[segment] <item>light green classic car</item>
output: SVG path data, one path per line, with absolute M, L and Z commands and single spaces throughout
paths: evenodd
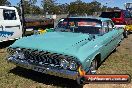
M 43 33 L 45 34 L 31 35 L 33 36 L 23 37 L 24 38 L 18 40 L 12 45 L 7 49 L 9 56 L 7 59 L 8 61 L 13 63 L 24 68 L 31 69 L 35 71 L 60 77 L 67 78 L 75 80 L 79 78 L 81 76 L 83 76 L 87 74 L 95 74 L 96 70 L 101 63 L 112 51 L 116 49 L 116 48 L 120 43 L 123 39 L 123 29 L 116 29 L 114 26 L 113 22 L 109 19 L 104 18 L 88 17 L 70 17 L 68 18 L 64 18 L 60 20 L 57 26 L 53 29 L 54 31 Z

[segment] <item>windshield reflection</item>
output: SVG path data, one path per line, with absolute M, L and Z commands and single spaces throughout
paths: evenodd
M 55 31 L 64 32 L 72 32 L 81 33 L 79 32 L 84 33 L 95 34 L 99 34 L 100 33 L 101 25 L 101 21 L 100 21 L 96 19 L 81 18 L 64 18 L 66 19 L 61 19 L 55 29 Z

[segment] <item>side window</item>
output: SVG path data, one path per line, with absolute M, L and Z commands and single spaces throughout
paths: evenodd
M 109 32 L 108 23 L 109 22 L 103 22 L 103 28 L 104 26 L 103 30 L 105 33 Z
M 109 20 L 108 25 L 109 31 L 112 31 L 113 30 L 113 26 L 114 26 L 112 22 L 110 21 Z
M 3 10 L 3 14 L 4 20 L 16 20 L 16 15 L 15 10 Z

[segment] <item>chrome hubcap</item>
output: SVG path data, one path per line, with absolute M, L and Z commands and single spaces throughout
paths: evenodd
M 88 73 L 92 74 L 96 74 L 97 62 L 96 60 L 92 60 L 94 61 L 92 62 Z

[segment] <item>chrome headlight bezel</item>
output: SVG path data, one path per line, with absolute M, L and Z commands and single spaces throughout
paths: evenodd
M 60 65 L 63 69 L 67 70 L 69 66 L 69 62 L 65 59 L 61 59 L 60 64 Z
M 75 61 L 71 61 L 69 67 L 69 69 L 73 71 L 77 70 L 78 65 L 77 64 Z
M 7 51 L 8 55 L 14 55 L 16 52 L 15 48 L 13 48 L 9 47 L 8 49 L 7 47 Z
M 77 71 L 79 64 L 78 60 L 74 57 L 68 56 L 64 56 L 59 59 L 61 59 L 60 64 L 61 67 L 66 70 Z
M 13 55 L 14 58 L 22 60 L 25 59 L 25 56 L 21 49 L 22 48 L 11 48 L 11 47 L 7 49 L 8 54 L 9 52 L 9 57 L 12 57 Z
M 23 53 L 21 48 L 16 48 L 16 55 L 18 59 L 23 60 L 25 59 L 25 57 L 24 53 Z
M 17 48 L 15 49 L 16 53 L 17 54 L 22 52 L 21 49 L 22 48 Z

